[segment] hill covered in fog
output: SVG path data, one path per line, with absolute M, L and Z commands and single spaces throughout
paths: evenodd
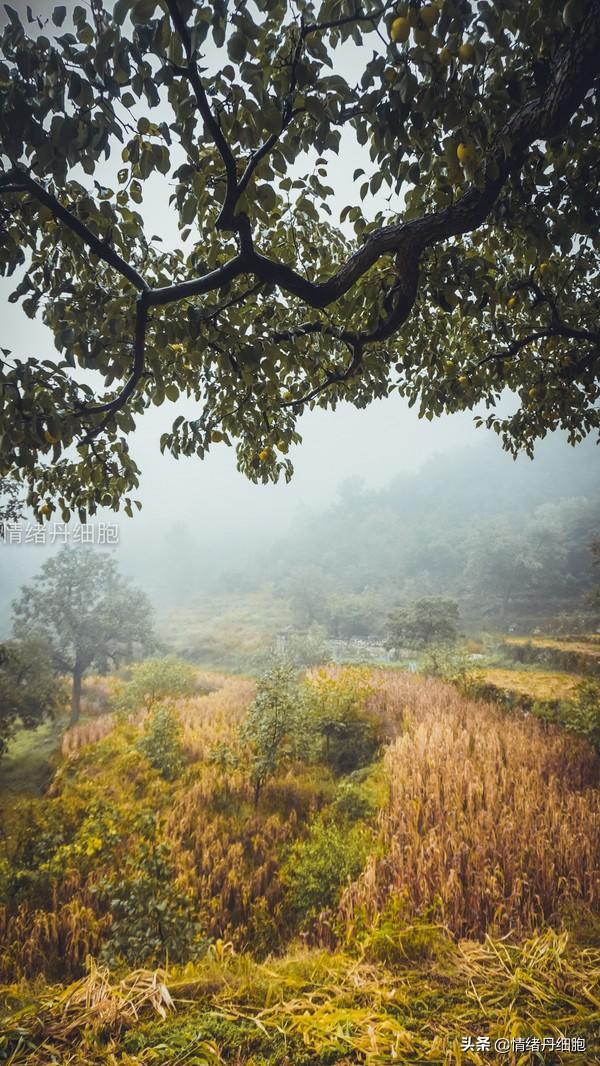
M 371 489 L 358 479 L 346 480 L 329 507 L 296 515 L 286 534 L 257 555 L 255 566 L 243 576 L 232 568 L 219 582 L 220 589 L 240 592 L 272 581 L 276 594 L 291 601 L 294 616 L 299 626 L 321 623 L 338 636 L 373 634 L 379 631 L 382 614 L 399 601 L 427 595 L 447 595 L 459 600 L 463 614 L 503 625 L 512 618 L 583 610 L 594 575 L 590 544 L 600 532 L 600 472 L 592 443 L 575 450 L 566 449 L 560 440 L 551 440 L 541 447 L 534 463 L 523 457 L 515 462 L 493 443 L 430 459 L 418 473 L 398 475 L 384 489 Z

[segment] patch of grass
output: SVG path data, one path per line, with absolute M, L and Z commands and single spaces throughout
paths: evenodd
M 37 795 L 41 795 L 49 783 L 67 722 L 62 715 L 55 719 L 42 722 L 36 729 L 22 729 L 10 740 L 7 752 L 0 761 L 0 791 L 9 793 L 16 792 Z
M 487 683 L 492 685 L 499 689 L 525 695 L 533 699 L 545 701 L 569 699 L 573 696 L 577 685 L 582 678 L 564 673 L 542 671 L 533 669 L 529 670 L 516 670 L 496 668 L 490 669 L 477 670 L 478 675 Z

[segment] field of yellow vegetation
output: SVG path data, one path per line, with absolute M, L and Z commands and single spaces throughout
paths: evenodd
M 546 637 L 521 637 L 511 636 L 504 639 L 506 644 L 511 645 L 520 646 L 530 644 L 536 647 L 545 648 L 555 648 L 567 652 L 580 652 L 592 656 L 600 658 L 600 640 L 596 637 L 581 638 L 576 640 L 563 640 Z
M 195 675 L 193 690 L 169 700 L 176 734 L 164 717 L 149 747 L 149 707 L 120 710 L 112 681 L 104 694 L 89 686 L 98 714 L 66 732 L 52 784 L 42 797 L 25 796 L 2 813 L 0 844 L 0 974 L 4 1013 L 0 1026 L 0 1060 L 15 1066 L 216 1066 L 320 1066 L 394 1063 L 592 1063 L 598 1053 L 600 953 L 600 758 L 586 742 L 544 722 L 463 696 L 450 684 L 384 669 L 365 671 L 340 667 L 300 678 L 299 700 L 307 689 L 328 701 L 354 684 L 382 742 L 370 762 L 348 774 L 297 752 L 273 771 L 257 799 L 248 770 L 249 743 L 241 729 L 257 690 L 254 679 L 212 674 Z M 494 1052 L 494 1040 L 555 1041 L 552 1057 Z M 565 1037 L 585 1040 L 587 1057 L 570 1053 Z M 180 762 L 166 760 L 174 736 L 180 746 Z
M 564 673 L 535 670 L 523 670 L 496 668 L 485 668 L 477 671 L 482 680 L 500 690 L 521 694 L 536 700 L 546 701 L 568 699 L 573 695 L 578 684 L 581 680 L 580 676 Z

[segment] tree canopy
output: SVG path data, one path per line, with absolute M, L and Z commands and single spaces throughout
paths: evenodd
M 115 561 L 107 555 L 84 547 L 76 548 L 66 547 L 46 561 L 30 586 L 25 586 L 14 605 L 15 635 L 20 638 L 35 636 L 43 638 L 51 649 L 56 668 L 73 676 L 71 721 L 77 721 L 80 711 L 81 683 L 85 671 L 93 666 L 100 671 L 132 659 L 136 653 L 152 647 L 151 606 L 145 594 L 130 584 L 119 574 Z
M 459 611 L 457 602 L 440 597 L 429 597 L 399 607 L 389 618 L 388 629 L 389 635 L 388 646 L 394 649 L 408 648 L 415 649 L 424 648 L 434 643 L 452 643 L 456 641 L 458 634 Z
M 180 413 L 159 443 L 175 455 L 204 455 L 213 445 L 236 444 L 239 468 L 255 481 L 291 476 L 288 447 L 299 440 L 298 417 L 310 406 L 335 407 L 341 399 L 359 406 L 397 390 L 427 418 L 484 403 L 506 449 L 532 451 L 536 439 L 561 426 L 574 444 L 600 426 L 598 370 L 599 131 L 600 1 L 438 0 L 434 3 L 343 0 L 201 4 L 185 0 L 91 0 L 90 6 L 57 7 L 48 21 L 32 15 L 26 27 L 11 6 L 0 38 L 1 272 L 17 279 L 10 299 L 50 326 L 58 352 L 43 358 L 2 350 L 1 473 L 23 477 L 38 516 L 93 513 L 98 505 L 131 508 L 140 473 L 127 448 L 135 418 L 151 406 L 188 397 L 198 402 L 197 418 Z M 181 241 L 170 250 L 145 229 L 141 212 L 146 182 L 159 175 L 165 200 L 178 219 Z M 340 210 L 330 181 L 349 143 L 357 195 Z M 503 416 L 496 405 L 507 386 L 516 396 L 514 414 Z
M 18 728 L 35 729 L 46 717 L 52 717 L 59 712 L 64 702 L 63 686 L 53 673 L 48 648 L 43 640 L 33 638 L 26 641 L 14 641 L 0 644 L 0 757 L 4 754 L 10 740 Z

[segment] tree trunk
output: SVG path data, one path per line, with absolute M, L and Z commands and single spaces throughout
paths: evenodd
M 70 725 L 76 724 L 80 716 L 81 691 L 82 685 L 82 676 L 83 672 L 79 667 L 75 667 L 73 674 L 73 680 L 71 706 Z

